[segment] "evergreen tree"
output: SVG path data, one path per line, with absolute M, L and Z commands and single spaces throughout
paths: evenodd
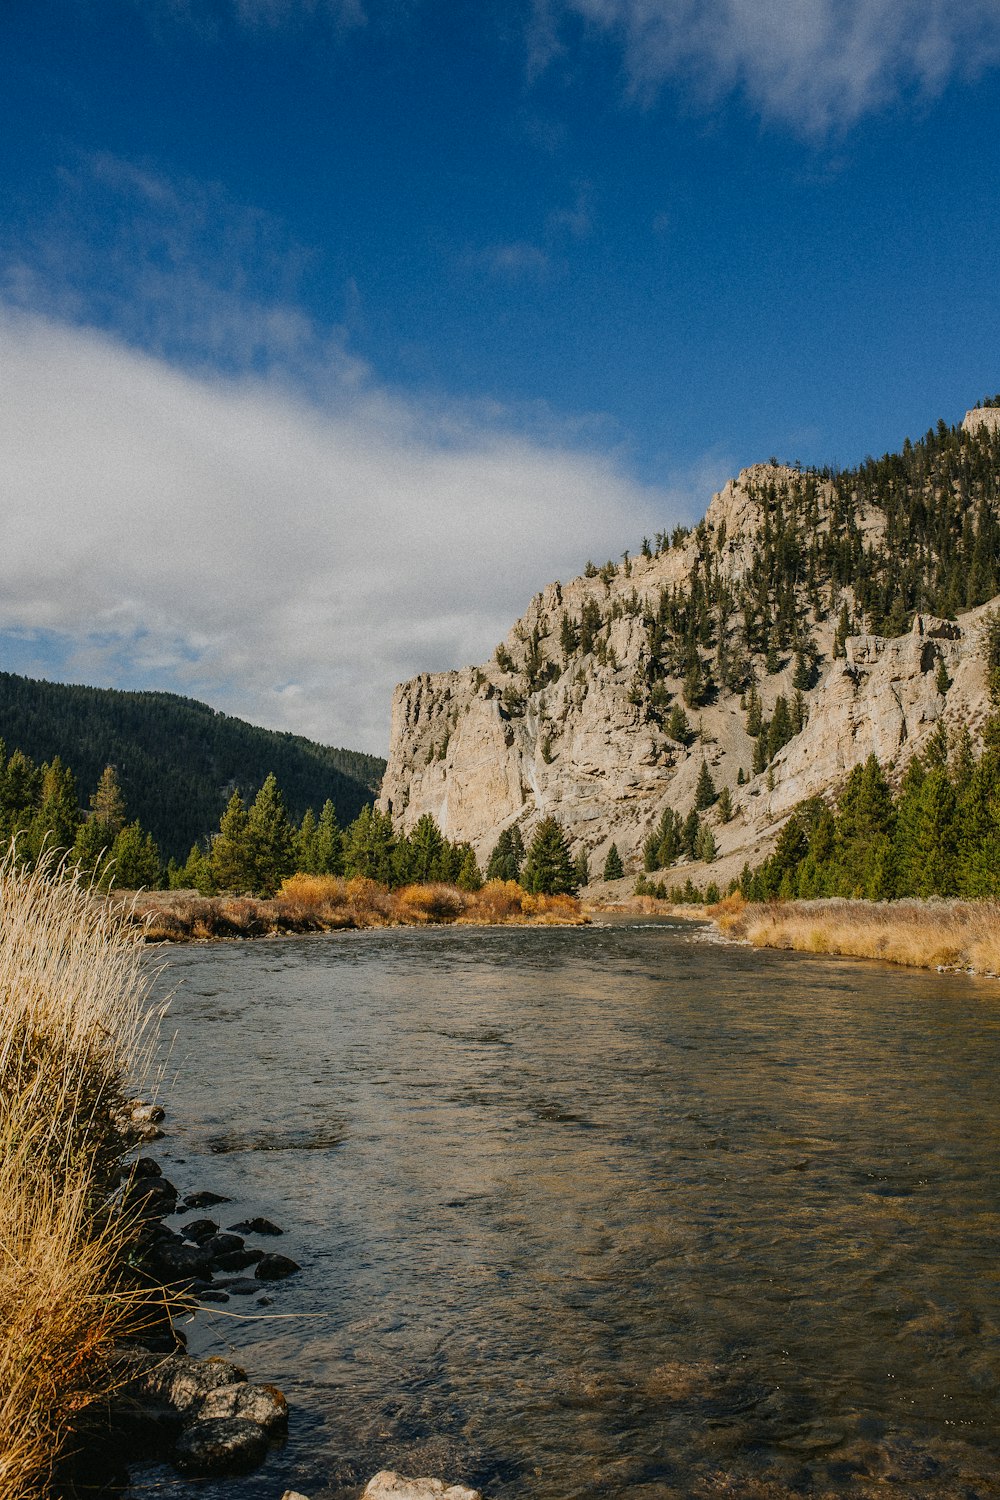
M 92 817 L 95 821 L 101 823 L 110 842 L 114 839 L 125 825 L 126 819 L 125 802 L 114 766 L 108 765 L 104 769 L 97 787 L 91 798 Z
M 131 890 L 158 888 L 162 882 L 162 864 L 159 852 L 150 834 L 142 832 L 138 819 L 120 829 L 111 848 L 108 875 L 111 885 Z
M 540 821 L 535 830 L 522 873 L 522 884 L 528 892 L 546 894 L 575 893 L 577 885 L 567 842 L 559 822 L 553 816 L 547 816 Z
M 266 778 L 247 814 L 245 840 L 251 875 L 251 889 L 254 894 L 269 897 L 274 895 L 284 879 L 293 872 L 295 861 L 295 833 L 288 817 L 283 797 L 272 772 Z
M 725 824 L 732 820 L 733 812 L 733 807 L 731 794 L 728 786 L 723 786 L 719 794 L 717 805 L 717 816 L 720 824 Z
M 681 704 L 674 704 L 671 708 L 666 725 L 666 732 L 672 740 L 685 746 L 689 744 L 693 737 L 688 717 Z
M 348 878 L 368 878 L 387 885 L 392 883 L 392 856 L 395 843 L 391 815 L 382 813 L 376 808 L 370 805 L 365 807 L 346 831 L 344 838 L 344 871 Z
M 72 849 L 81 820 L 76 783 L 73 774 L 56 755 L 51 763 L 42 767 L 39 807 L 28 826 L 25 842 L 27 857 L 36 863 L 44 851 L 68 851 Z
M 707 863 L 713 862 L 717 856 L 717 844 L 711 827 L 706 823 L 701 823 L 695 843 L 695 858 Z
M 693 807 L 682 824 L 681 843 L 683 851 L 691 857 L 694 857 L 701 823 L 697 810 Z
M 706 762 L 703 758 L 696 786 L 694 807 L 701 812 L 716 803 L 718 793 Z
M 603 872 L 603 880 L 610 881 L 621 879 L 624 875 L 624 868 L 616 844 L 612 843 L 609 849 L 605 860 Z
M 212 883 L 217 890 L 239 893 L 251 892 L 253 888 L 254 872 L 250 856 L 247 838 L 248 814 L 239 791 L 234 791 L 220 820 L 219 832 L 212 841 L 209 862 Z
M 212 873 L 212 866 L 208 856 L 199 845 L 195 844 L 191 849 L 186 862 L 183 866 L 175 867 L 171 874 L 169 883 L 171 889 L 194 889 L 204 896 L 214 894 L 216 889 Z
M 409 835 L 411 854 L 410 870 L 406 878 L 419 883 L 426 883 L 433 880 L 446 878 L 441 868 L 441 858 L 444 851 L 444 840 L 435 820 L 431 815 L 425 813 L 420 817 Z
M 306 809 L 295 835 L 294 852 L 295 871 L 310 874 L 318 874 L 317 839 L 317 821 L 312 807 Z
M 467 844 L 462 846 L 462 860 L 455 883 L 464 891 L 474 893 L 482 888 L 483 880 L 472 846 Z
M 583 848 L 573 862 L 574 876 L 577 889 L 584 887 L 589 883 L 590 875 L 588 854 Z
M 949 896 L 956 894 L 956 866 L 957 838 L 955 793 L 945 770 L 938 765 L 927 772 L 920 790 L 914 824 L 913 845 L 915 894 L 922 896 L 938 895 Z
M 328 798 L 323 805 L 317 825 L 314 849 L 315 873 L 335 876 L 343 874 L 344 866 L 344 843 L 333 802 Z
M 486 873 L 486 880 L 519 881 L 524 855 L 524 846 L 520 830 L 515 824 L 512 828 L 504 829 L 500 834 L 488 861 Z

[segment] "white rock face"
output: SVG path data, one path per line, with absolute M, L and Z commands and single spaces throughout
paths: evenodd
M 433 1478 L 410 1478 L 391 1471 L 381 1471 L 370 1480 L 363 1493 L 362 1500 L 482 1500 L 480 1492 L 460 1485 L 447 1486 L 440 1480 Z
M 847 640 L 846 657 L 833 655 L 834 613 L 812 631 L 820 656 L 818 681 L 806 694 L 807 726 L 777 756 L 769 774 L 750 778 L 753 746 L 737 696 L 722 692 L 713 703 L 687 714 L 698 736 L 688 748 L 676 742 L 633 701 L 632 686 L 647 643 L 641 606 L 656 603 L 663 588 L 684 585 L 699 547 L 693 534 L 685 544 L 650 559 L 639 557 L 607 578 L 598 575 L 550 585 L 536 596 L 503 643 L 518 670 L 512 675 L 493 660 L 479 668 L 419 677 L 395 689 L 390 748 L 380 804 L 405 831 L 428 812 L 451 840 L 471 842 L 483 864 L 502 829 L 518 822 L 527 838 L 540 815 L 556 814 L 570 838 L 573 854 L 586 851 L 593 876 L 599 874 L 612 841 L 630 875 L 642 868 L 642 844 L 666 806 L 687 814 L 703 758 L 718 789 L 728 785 L 737 814 L 730 823 L 713 827 L 720 858 L 714 865 L 681 868 L 700 885 L 713 878 L 722 884 L 767 853 L 791 808 L 804 797 L 837 790 L 851 768 L 871 754 L 900 771 L 941 719 L 976 733 L 987 713 L 981 646 L 983 620 L 994 606 L 983 606 L 951 623 L 918 617 L 911 632 L 895 641 L 866 635 Z M 763 517 L 757 497 L 763 484 L 797 481 L 794 470 L 758 464 L 744 471 L 713 498 L 703 523 L 723 577 L 737 583 L 751 567 Z M 588 601 L 613 621 L 595 651 L 566 664 L 559 640 L 562 615 L 578 621 Z M 792 700 L 792 661 L 758 686 L 768 718 L 779 693 Z M 532 648 L 553 677 L 526 693 L 523 665 Z M 880 510 L 860 508 L 856 520 L 867 542 L 877 542 L 884 524 Z M 965 425 L 1000 425 L 1000 408 L 969 412 Z M 829 486 L 818 482 L 818 528 L 825 527 Z M 937 688 L 939 658 L 952 683 L 944 695 Z M 681 681 L 668 678 L 669 691 L 680 701 Z
M 996 407 L 975 408 L 967 413 L 962 424 L 963 430 L 972 433 L 985 429 L 994 433 L 1000 430 L 1000 408 Z

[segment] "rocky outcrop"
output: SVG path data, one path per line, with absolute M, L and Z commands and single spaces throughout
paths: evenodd
M 693 737 L 683 744 L 635 687 L 649 650 L 647 620 L 665 591 L 686 586 L 699 553 L 734 587 L 753 569 L 768 488 L 811 486 L 812 523 L 819 531 L 830 524 L 831 485 L 776 465 L 757 465 L 745 470 L 713 498 L 700 529 L 667 550 L 548 587 L 536 596 L 490 662 L 476 668 L 418 677 L 397 687 L 393 702 L 390 753 L 379 803 L 405 831 L 428 812 L 451 840 L 471 842 L 482 863 L 503 828 L 518 823 L 527 837 L 540 815 L 556 814 L 569 836 L 574 855 L 586 851 L 592 872 L 599 871 L 613 840 L 630 875 L 641 868 L 642 844 L 666 807 L 688 813 L 703 760 L 719 789 L 729 787 L 736 816 L 713 828 L 721 858 L 710 875 L 721 883 L 767 853 L 787 812 L 803 797 L 836 790 L 850 769 L 872 752 L 899 771 L 941 720 L 978 729 L 986 710 L 981 641 L 986 605 L 950 623 L 918 616 L 910 633 L 893 640 L 867 635 L 847 639 L 845 652 L 835 652 L 836 607 L 810 625 L 817 666 L 814 684 L 804 692 L 805 726 L 778 755 L 768 773 L 751 775 L 753 749 L 739 695 L 722 691 L 697 711 L 687 710 Z M 779 695 L 792 699 L 794 662 L 787 658 L 758 684 L 765 714 L 769 716 Z M 860 502 L 853 520 L 867 544 L 878 541 L 884 526 L 883 512 Z M 602 623 L 592 639 L 566 640 L 566 620 L 579 628 L 589 612 Z M 1000 408 L 970 411 L 965 426 L 997 425 Z M 682 702 L 682 679 L 672 676 L 664 684 L 674 702 Z M 943 693 L 939 663 L 950 684 Z

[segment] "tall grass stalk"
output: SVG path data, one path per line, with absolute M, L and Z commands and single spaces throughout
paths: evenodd
M 79 1413 L 108 1389 L 108 1356 L 116 1339 L 135 1326 L 141 1312 L 122 1270 L 131 1228 L 113 1199 L 128 1145 L 111 1118 L 127 1096 L 149 1077 L 156 1020 L 147 996 L 151 977 L 141 960 L 143 932 L 126 911 L 113 909 L 59 867 L 21 871 L 12 852 L 0 861 L 0 1493 L 4 1500 L 38 1500 L 46 1495 L 54 1461 L 65 1451 Z

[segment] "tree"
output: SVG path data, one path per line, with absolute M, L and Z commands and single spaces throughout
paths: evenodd
M 344 871 L 348 878 L 368 878 L 387 885 L 392 884 L 392 856 L 395 843 L 391 815 L 382 813 L 374 807 L 368 804 L 344 833 Z
M 733 813 L 732 797 L 728 786 L 723 786 L 719 794 L 717 804 L 717 816 L 720 824 L 726 824 L 732 819 Z
M 685 746 L 689 744 L 693 736 L 687 714 L 680 704 L 674 704 L 671 709 L 666 726 L 667 733 L 672 740 Z
M 624 875 L 624 867 L 615 843 L 613 841 L 606 856 L 603 871 L 603 880 L 610 881 L 621 879 Z
M 114 841 L 110 854 L 108 877 L 112 885 L 132 890 L 143 888 L 158 888 L 162 881 L 162 863 L 159 851 L 150 834 L 144 833 L 138 820 L 121 828 Z
M 28 827 L 25 843 L 28 858 L 35 863 L 44 851 L 67 851 L 72 849 L 81 820 L 76 783 L 73 774 L 56 755 L 50 763 L 43 766 L 40 793 L 40 804 Z
M 441 861 L 445 841 L 433 816 L 424 812 L 420 817 L 409 835 L 409 843 L 411 854 L 410 868 L 407 878 L 412 881 L 423 883 L 442 878 Z
M 314 849 L 315 874 L 338 875 L 343 874 L 344 864 L 344 841 L 338 822 L 333 802 L 328 798 L 323 805 L 317 825 Z
M 703 758 L 696 786 L 694 806 L 699 811 L 705 810 L 714 804 L 718 796 L 714 782 L 707 766 L 707 762 Z
M 213 895 L 216 889 L 213 877 L 210 859 L 197 842 L 192 846 L 185 865 L 173 869 L 170 878 L 170 889 L 195 889 L 202 895 Z
M 575 893 L 577 884 L 566 838 L 557 819 L 549 815 L 540 821 L 536 828 L 523 869 L 521 883 L 528 892 L 543 894 Z
M 707 863 L 713 862 L 717 856 L 717 845 L 712 829 L 707 823 L 702 823 L 697 834 L 694 852 L 696 858 Z
M 251 875 L 251 890 L 255 894 L 267 897 L 273 896 L 284 879 L 293 872 L 295 861 L 295 834 L 287 814 L 283 797 L 274 775 L 270 773 L 259 790 L 248 813 L 245 828 L 245 839 Z
M 317 821 L 313 809 L 308 807 L 295 834 L 294 853 L 295 871 L 310 874 L 320 873 L 317 868 L 316 840 L 317 836 Z
M 466 843 L 461 847 L 463 851 L 462 860 L 455 883 L 464 891 L 474 893 L 482 888 L 483 880 L 472 846 Z
M 486 880 L 519 881 L 524 855 L 523 840 L 519 829 L 516 825 L 511 828 L 504 829 L 499 836 L 487 863 Z
M 124 799 L 114 767 L 108 764 L 104 769 L 97 787 L 90 800 L 93 819 L 103 825 L 110 844 L 125 825 L 126 811 Z
M 585 887 L 589 882 L 590 876 L 588 855 L 585 849 L 582 849 L 573 862 L 574 876 L 577 888 Z
M 241 893 L 252 890 L 253 872 L 247 841 L 247 813 L 241 794 L 236 790 L 232 794 L 220 821 L 219 832 L 212 841 L 209 862 L 212 881 L 217 890 Z

